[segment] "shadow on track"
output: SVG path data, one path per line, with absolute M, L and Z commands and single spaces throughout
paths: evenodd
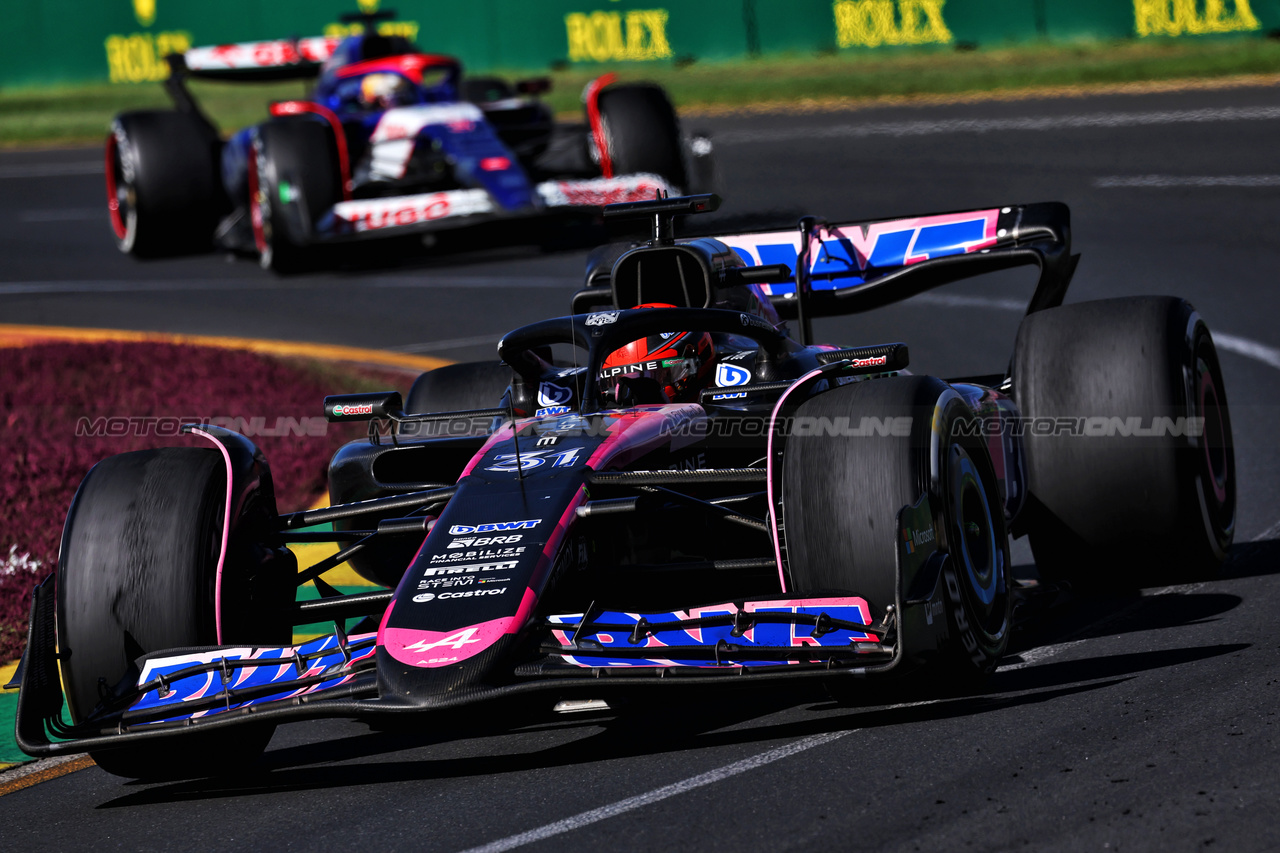
M 978 715 L 1015 707 L 1038 704 L 1117 685 L 1144 671 L 1180 665 L 1241 651 L 1242 644 L 1121 655 L 1042 666 L 992 678 L 985 694 L 944 699 L 915 699 L 919 704 L 892 706 L 921 696 L 920 687 L 905 684 L 875 691 L 875 705 L 855 708 L 825 702 L 812 706 L 803 720 L 729 728 L 794 706 L 799 697 L 738 697 L 738 702 L 725 702 L 725 695 L 697 702 L 647 706 L 642 713 L 625 713 L 606 720 L 583 721 L 565 726 L 589 732 L 575 741 L 525 753 L 359 763 L 314 767 L 315 763 L 358 759 L 430 746 L 441 739 L 425 736 L 379 733 L 272 751 L 254 771 L 231 779 L 208 779 L 136 788 L 97 807 L 106 809 L 450 778 L 465 778 L 565 767 L 640 756 L 794 739 L 823 733 L 887 727 Z

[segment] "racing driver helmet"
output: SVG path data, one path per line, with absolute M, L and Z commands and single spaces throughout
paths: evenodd
M 389 72 L 377 72 L 366 74 L 360 81 L 360 101 L 364 106 L 375 109 L 385 109 L 412 104 L 415 100 L 412 85 L 409 80 L 397 74 Z
M 630 396 L 626 388 L 635 388 L 638 380 L 650 380 L 662 394 L 667 402 L 692 402 L 708 383 L 714 369 L 715 349 L 710 333 L 690 332 L 656 333 L 634 341 L 610 353 L 605 359 L 601 372 L 601 388 L 605 395 L 620 403 Z M 664 303 L 646 303 L 636 308 L 668 308 L 677 306 Z M 643 399 L 638 402 L 663 402 Z

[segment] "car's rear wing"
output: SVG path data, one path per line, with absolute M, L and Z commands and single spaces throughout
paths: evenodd
M 715 236 L 751 266 L 785 265 L 796 272 L 794 278 L 761 285 L 781 314 L 807 323 L 809 318 L 841 315 L 872 310 L 956 280 L 1021 265 L 1038 265 L 1040 276 L 1027 313 L 1061 304 L 1079 257 L 1070 255 L 1070 215 L 1066 204 L 1049 202 L 885 220 L 830 224 L 806 216 L 797 229 Z
M 174 73 L 203 78 L 225 80 L 260 81 L 313 78 L 318 75 L 322 65 L 333 53 L 340 41 L 337 37 L 311 37 L 307 38 L 247 42 L 191 48 L 184 53 L 171 55 L 168 60 Z

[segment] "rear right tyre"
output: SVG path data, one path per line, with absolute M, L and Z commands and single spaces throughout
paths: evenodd
M 106 141 L 105 174 L 110 220 L 118 249 L 136 257 L 155 257 L 209 250 L 217 220 L 227 205 L 219 176 L 220 141 L 209 126 L 192 116 L 171 109 L 125 112 L 116 117 Z
M 1032 313 L 1020 325 L 1014 355 L 1015 400 L 1031 427 L 1024 436 L 1030 498 L 1022 516 L 1040 575 L 1048 580 L 1066 580 L 1085 588 L 1166 584 L 1213 577 L 1220 570 L 1232 542 L 1235 523 L 1235 469 L 1230 419 L 1220 365 L 1208 328 L 1189 303 L 1172 297 L 1133 297 L 1079 303 Z M 1070 429 L 1038 429 L 1036 425 L 1065 424 Z

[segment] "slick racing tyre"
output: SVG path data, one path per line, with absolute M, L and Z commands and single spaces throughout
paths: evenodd
M 796 433 L 786 440 L 782 467 L 783 521 L 793 593 L 842 591 L 866 599 L 873 622 L 879 623 L 897 598 L 898 512 L 928 494 L 939 545 L 948 554 L 951 645 L 936 662 L 942 683 L 964 687 L 992 672 L 1008 644 L 1011 616 L 1008 540 L 1003 510 L 989 452 L 977 430 L 956 428 L 975 417 L 961 398 L 941 380 L 926 376 L 907 376 L 857 382 L 836 388 L 804 402 L 795 412 Z M 810 423 L 858 426 L 869 422 L 895 425 L 890 434 L 833 435 L 822 427 L 799 432 L 808 417 Z
M 227 491 L 225 469 L 220 452 L 201 448 L 165 448 L 126 453 L 105 459 L 89 471 L 72 502 L 64 529 L 57 576 L 57 620 L 62 679 L 73 722 L 82 723 L 100 703 L 111 706 L 121 680 L 138 676 L 137 659 L 150 652 L 216 644 L 215 585 L 222 542 Z M 289 552 L 236 538 L 254 536 L 263 520 L 276 514 L 270 487 L 259 484 L 234 509 L 237 515 L 223 567 L 222 642 L 286 646 L 291 639 L 290 610 L 293 601 L 296 564 Z M 89 753 L 107 772 L 131 778 L 166 778 L 207 775 L 244 768 L 262 753 L 275 726 L 258 724 Z
M 106 141 L 106 184 L 110 221 L 119 250 L 137 257 L 156 257 L 210 249 L 216 222 L 227 206 L 218 173 L 220 141 L 208 126 L 189 115 L 171 110 L 126 112 L 116 117 Z
M 500 362 L 475 362 L 443 366 L 421 374 L 412 385 L 405 403 L 408 413 L 429 413 L 491 408 L 498 406 L 511 383 L 513 373 L 510 367 Z M 402 425 L 400 434 L 426 437 L 432 435 L 483 435 L 489 432 L 489 421 L 476 420 L 467 432 L 460 432 L 447 423 Z
M 665 92 L 651 83 L 608 86 L 598 95 L 598 106 L 610 157 L 615 175 L 642 173 L 658 175 L 677 188 L 686 187 L 687 181 L 679 126 L 675 112 Z
M 1221 369 L 1208 328 L 1188 302 L 1170 297 L 1130 297 L 1074 304 L 1033 313 L 1023 320 L 1016 339 L 1013 376 L 1016 402 L 1029 423 L 1023 434 L 1030 490 L 1025 527 L 1041 577 L 1089 587 L 1164 584 L 1215 576 L 1233 540 L 1236 509 L 1235 469 L 1230 419 Z
M 342 179 L 339 173 L 337 150 L 332 131 L 327 124 L 308 118 L 285 118 L 271 121 L 259 126 L 253 145 L 249 168 L 249 212 L 261 267 L 283 274 L 301 272 L 315 268 L 323 261 L 312 243 L 316 224 L 342 197 Z

